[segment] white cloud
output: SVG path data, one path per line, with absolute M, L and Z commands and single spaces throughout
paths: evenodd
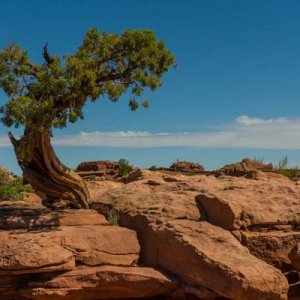
M 300 149 L 300 119 L 289 119 L 285 118 L 271 119 L 266 120 L 257 118 L 250 118 L 247 116 L 241 116 L 236 119 L 235 123 L 225 130 L 198 132 L 169 133 L 167 132 L 153 133 L 146 131 L 128 131 L 106 132 L 94 131 L 96 132 L 83 132 L 73 135 L 66 135 L 58 136 L 53 139 L 53 144 L 63 146 L 96 146 L 119 147 L 167 147 L 174 146 L 189 147 L 218 148 L 222 147 L 231 148 L 256 148 L 279 149 Z M 8 139 L 4 137 L 0 138 L 0 147 L 4 147 L 9 145 Z
M 282 123 L 286 123 L 290 121 L 286 118 L 267 119 L 255 118 L 251 118 L 246 115 L 242 115 L 237 118 L 236 119 L 236 123 L 238 123 L 247 126 L 265 124 L 271 124 Z

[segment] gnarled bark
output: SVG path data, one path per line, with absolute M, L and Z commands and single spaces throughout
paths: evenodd
M 64 207 L 79 208 L 89 208 L 90 204 L 90 199 L 88 190 L 86 185 L 82 178 L 73 171 L 63 165 L 57 157 L 51 144 L 49 131 L 43 132 L 30 128 L 26 128 L 23 135 L 19 140 L 15 139 L 11 133 L 9 133 L 9 137 L 12 143 L 20 166 L 23 171 L 24 180 L 32 185 L 35 190 L 46 195 L 45 205 L 46 205 L 52 208 Z

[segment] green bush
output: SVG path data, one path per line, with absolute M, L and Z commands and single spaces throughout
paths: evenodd
M 109 224 L 113 226 L 119 226 L 119 217 L 120 219 L 118 212 L 113 208 L 111 208 L 108 212 L 107 219 Z
M 118 161 L 119 169 L 119 170 L 122 176 L 126 175 L 131 172 L 132 168 L 133 167 L 129 164 L 128 160 L 122 158 Z
M 149 168 L 150 171 L 155 171 L 159 169 L 154 165 Z
M 12 179 L 8 178 L 8 175 L 4 172 L 0 170 L 0 200 L 10 200 L 14 201 L 23 200 L 24 198 L 24 193 L 27 192 L 33 192 L 33 188 L 29 185 L 24 185 L 23 182 L 22 178 L 16 178 Z
M 278 164 L 275 168 L 276 173 L 280 174 L 289 178 L 289 179 L 293 179 L 299 172 L 299 170 L 298 166 L 289 166 L 288 163 L 288 158 L 289 157 L 285 156 L 283 158 L 279 160 Z
M 283 175 L 289 178 L 289 179 L 293 179 L 299 172 L 299 169 L 295 168 L 296 169 L 280 169 L 276 170 L 276 173 Z

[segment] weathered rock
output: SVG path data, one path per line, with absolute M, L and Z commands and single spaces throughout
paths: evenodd
M 151 268 L 141 267 L 128 267 L 106 266 L 80 269 L 75 270 L 61 274 L 47 280 L 43 277 L 39 277 L 34 281 L 30 282 L 29 287 L 21 290 L 20 295 L 27 299 L 46 300 L 57 300 L 61 299 L 68 300 L 112 299 L 147 298 L 162 295 L 167 295 L 176 289 L 176 284 L 163 274 Z
M 71 251 L 75 255 L 76 261 L 88 266 L 107 265 L 128 266 L 135 265 L 139 257 L 140 248 L 137 239 L 136 234 L 134 231 L 115 226 L 89 226 L 75 227 L 65 226 L 67 227 L 62 227 L 61 232 L 63 247 Z
M 289 257 L 291 261 L 293 266 L 299 271 L 300 271 L 300 242 L 294 246 L 289 254 Z
M 92 181 L 105 180 L 121 182 L 126 183 L 126 184 L 137 180 L 141 177 L 142 171 L 138 168 L 132 167 L 128 174 L 122 174 L 119 163 L 110 161 L 93 161 L 89 162 L 84 162 L 79 165 L 76 170 L 81 177 L 88 181 Z
M 156 222 L 162 222 L 171 219 L 183 219 L 200 220 L 200 213 L 195 200 L 195 195 L 194 197 L 189 194 L 179 193 L 174 192 L 173 194 L 165 191 L 155 191 L 151 185 L 139 184 L 130 184 L 120 188 L 109 191 L 105 193 L 101 193 L 98 196 L 94 191 L 94 185 L 91 191 L 93 204 L 93 208 L 103 213 L 106 213 L 108 208 L 113 208 L 121 212 L 130 212 L 131 215 L 146 216 Z
M 157 239 L 153 240 L 156 245 L 158 255 L 156 255 L 157 265 L 177 275 L 184 281 L 202 285 L 214 291 L 219 295 L 233 299 L 285 299 L 288 287 L 287 282 L 283 275 L 276 269 L 250 255 L 247 249 L 241 245 L 230 233 L 225 231 L 206 222 L 199 222 L 184 220 L 176 220 L 160 226 L 156 230 L 156 235 Z
M 186 173 L 202 173 L 204 172 L 204 168 L 201 164 L 197 163 L 190 162 L 186 161 L 177 161 L 172 164 L 169 169 L 173 171 L 176 171 Z
M 234 176 L 238 177 L 242 176 L 250 178 L 255 178 L 255 172 L 258 171 L 274 171 L 272 163 L 266 164 L 263 163 L 258 161 L 247 158 L 245 159 L 244 159 L 240 162 L 227 165 L 226 165 L 222 168 L 215 171 L 214 174 L 218 177 L 224 175 Z
M 242 178 L 235 178 L 230 181 L 230 177 L 215 181 L 211 185 L 207 185 L 197 197 L 198 204 L 205 212 L 209 222 L 229 230 L 251 227 L 270 227 L 278 225 L 293 225 L 298 226 L 300 223 L 300 188 L 281 175 L 273 174 L 272 178 L 276 177 L 276 180 L 270 180 L 264 179 L 252 181 Z
M 242 240 L 242 244 L 248 248 L 252 254 L 266 262 L 284 271 L 290 270 L 290 260 L 288 256 L 291 250 L 300 240 L 300 231 L 294 231 L 290 228 L 287 227 L 285 231 L 281 230 L 276 230 L 263 232 L 247 231 L 241 231 Z
M 55 271 L 72 270 L 75 266 L 75 258 L 72 252 L 66 249 L 60 245 L 58 239 L 54 239 L 53 234 L 37 233 L 39 234 L 29 233 L 18 233 L 0 232 L 0 275 L 9 275 L 18 274 L 52 272 Z
M 188 176 L 178 176 L 176 182 L 163 182 L 164 173 L 160 175 L 155 172 L 155 177 L 151 177 L 149 173 L 143 173 L 144 180 L 114 189 L 103 194 L 98 199 L 93 199 L 95 208 L 103 211 L 105 207 L 113 207 L 120 213 L 120 225 L 137 230 L 142 247 L 141 258 L 142 262 L 155 267 L 159 266 L 168 271 L 178 276 L 184 284 L 193 286 L 192 294 L 196 296 L 203 287 L 212 293 L 233 299 L 285 299 L 287 291 L 287 281 L 279 271 L 251 255 L 248 250 L 244 247 L 227 231 L 204 222 L 195 222 L 205 218 L 205 211 L 199 210 L 194 199 L 204 187 L 210 187 L 207 182 L 219 182 L 217 178 L 212 179 L 205 176 L 194 178 L 189 182 L 183 180 Z M 149 179 L 159 183 L 155 185 L 149 185 Z
M 5 231 L 0 231 L 0 275 L 5 275 L 49 272 L 67 270 L 72 270 L 75 266 L 75 262 L 91 266 L 104 265 L 119 265 L 128 266 L 135 265 L 139 256 L 140 249 L 135 232 L 125 228 L 109 226 L 93 225 L 87 225 L 83 226 L 62 226 L 55 230 L 54 228 L 28 232 L 21 231 L 21 230 L 13 232 Z
M 141 170 L 137 168 L 133 168 L 129 173 L 123 176 L 117 181 L 122 182 L 126 184 L 137 180 L 142 176 L 142 172 Z
M 102 215 L 93 210 L 72 210 L 70 209 L 58 211 L 51 211 L 45 208 L 38 209 L 34 209 L 23 207 L 22 209 L 14 208 L 7 206 L 5 207 L 0 207 L 0 229 L 10 230 L 13 229 L 19 229 L 36 230 L 40 228 L 52 227 L 65 226 L 94 225 L 108 225 L 106 218 Z
M 119 166 L 117 162 L 107 161 L 89 161 L 87 162 L 83 162 L 78 165 L 76 169 L 76 171 L 101 171 L 104 173 L 108 173 L 109 175 L 110 171 L 113 175 L 119 168 Z

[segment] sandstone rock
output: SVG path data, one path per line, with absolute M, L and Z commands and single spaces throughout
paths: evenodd
M 21 290 L 20 295 L 27 299 L 46 300 L 57 300 L 61 299 L 65 300 L 116 299 L 150 298 L 151 297 L 170 294 L 176 288 L 176 284 L 163 274 L 151 268 L 141 267 L 128 267 L 103 266 L 98 267 L 79 269 L 64 273 L 55 277 L 46 280 L 41 276 L 34 281 L 30 282 L 29 287 Z
M 102 194 L 102 192 L 97 198 L 95 193 L 92 188 L 90 193 L 96 197 L 92 197 L 93 205 L 92 203 L 93 208 L 103 213 L 107 213 L 108 207 L 113 208 L 121 212 L 126 212 L 132 215 L 145 216 L 149 219 L 153 220 L 156 222 L 162 222 L 171 219 L 182 219 L 200 220 L 200 213 L 195 200 L 195 196 L 191 196 L 190 194 L 176 193 L 175 189 L 173 193 L 169 193 L 163 190 L 159 191 L 154 190 L 153 186 L 142 184 L 131 184 L 112 190 Z
M 49 234 L 18 233 L 0 232 L 0 275 L 9 275 L 18 274 L 52 272 L 55 271 L 72 270 L 75 266 L 75 259 L 73 254 L 60 245 L 58 241 L 53 239 L 53 234 Z
M 33 209 L 25 207 L 21 209 L 17 208 L 13 208 L 9 206 L 3 207 L 3 205 L 0 209 L 0 229 L 10 230 L 13 229 L 34 229 L 50 227 L 67 226 L 92 225 L 108 225 L 108 223 L 104 216 L 100 214 L 93 210 L 71 210 L 71 209 L 59 211 L 51 211 L 45 208 L 37 209 Z
M 282 270 L 283 272 L 288 270 L 290 267 L 290 260 L 288 256 L 291 250 L 300 240 L 300 232 L 294 231 L 288 227 L 286 231 L 280 230 L 267 231 L 265 232 L 241 231 L 242 238 L 241 239 L 242 244 L 248 248 L 252 254 L 266 262 Z
M 87 225 L 83 226 L 63 226 L 56 230 L 55 229 L 34 232 L 14 231 L 16 232 L 0 231 L 0 275 L 5 275 L 35 273 L 49 272 L 67 270 L 72 270 L 75 266 L 75 262 L 92 266 L 101 265 L 119 265 L 130 266 L 135 264 L 138 260 L 140 248 L 134 231 L 119 227 L 94 225 Z
M 299 243 L 295 245 L 289 254 L 289 257 L 291 261 L 293 266 L 299 271 L 300 271 L 300 241 Z
M 113 175 L 119 168 L 119 166 L 117 162 L 107 161 L 90 161 L 86 162 L 83 162 L 78 165 L 76 169 L 76 171 L 101 171 L 104 173 L 110 173 L 110 171 Z
M 90 181 L 105 180 L 116 181 L 120 182 L 127 183 L 138 180 L 142 174 L 142 171 L 138 168 L 132 167 L 131 171 L 127 174 L 123 175 L 120 170 L 120 166 L 119 163 L 110 161 L 93 161 L 89 162 L 84 162 L 79 165 L 76 170 L 77 170 L 78 174 L 86 180 Z
M 142 172 L 141 170 L 137 168 L 133 168 L 132 171 L 131 171 L 127 174 L 123 176 L 119 179 L 117 180 L 126 184 L 137 180 L 142 176 Z
M 62 241 L 63 247 L 73 252 L 77 262 L 90 266 L 105 265 L 115 265 L 128 266 L 135 265 L 139 257 L 140 248 L 137 239 L 136 234 L 134 231 L 115 226 L 91 226 L 73 227 L 67 226 L 69 227 L 62 227 L 60 236 L 62 236 Z
M 192 176 L 193 179 L 186 180 L 187 176 L 174 176 L 179 179 L 175 182 L 163 182 L 164 173 L 160 174 L 156 171 L 154 175 L 143 172 L 144 179 L 112 190 L 102 194 L 97 199 L 93 198 L 95 208 L 102 212 L 105 207 L 113 207 L 120 213 L 120 225 L 137 230 L 142 247 L 141 258 L 142 262 L 153 267 L 160 267 L 178 276 L 183 284 L 192 286 L 189 291 L 195 296 L 199 295 L 203 288 L 211 293 L 234 299 L 285 299 L 287 291 L 287 281 L 279 271 L 251 255 L 248 250 L 244 247 L 227 231 L 204 222 L 195 222 L 205 218 L 206 211 L 198 208 L 195 201 L 195 197 L 206 188 L 224 187 L 224 182 L 209 176 Z M 148 185 L 149 180 L 161 183 L 157 185 Z M 249 182 L 247 179 L 239 178 L 243 180 Z
M 208 221 L 223 228 L 231 230 L 250 227 L 266 226 L 271 227 L 277 225 L 282 225 L 289 224 L 297 226 L 300 222 L 300 189 L 292 182 L 280 175 L 276 175 L 276 180 L 258 180 L 252 181 L 242 178 L 235 178 L 230 181 L 230 177 L 225 178 L 213 182 L 204 189 L 197 197 L 198 205 L 205 211 Z
M 201 164 L 197 163 L 190 162 L 186 161 L 177 161 L 172 164 L 169 169 L 173 171 L 175 171 L 187 173 L 202 173 L 204 172 L 204 168 Z
M 240 162 L 232 164 L 226 165 L 222 168 L 214 172 L 217 177 L 224 175 L 234 176 L 241 177 L 239 176 L 244 176 L 250 178 L 255 178 L 255 172 L 259 170 L 262 171 L 273 171 L 273 167 L 272 163 L 266 164 L 264 164 L 258 161 L 247 158 L 245 159 L 244 159 Z
M 177 275 L 183 280 L 189 282 L 202 285 L 214 291 L 219 295 L 233 299 L 285 299 L 287 291 L 287 281 L 279 271 L 254 257 L 229 233 L 206 222 L 197 222 L 185 220 L 168 221 L 168 223 L 157 228 L 157 238 L 155 242 L 159 255 L 156 256 L 157 264 Z

